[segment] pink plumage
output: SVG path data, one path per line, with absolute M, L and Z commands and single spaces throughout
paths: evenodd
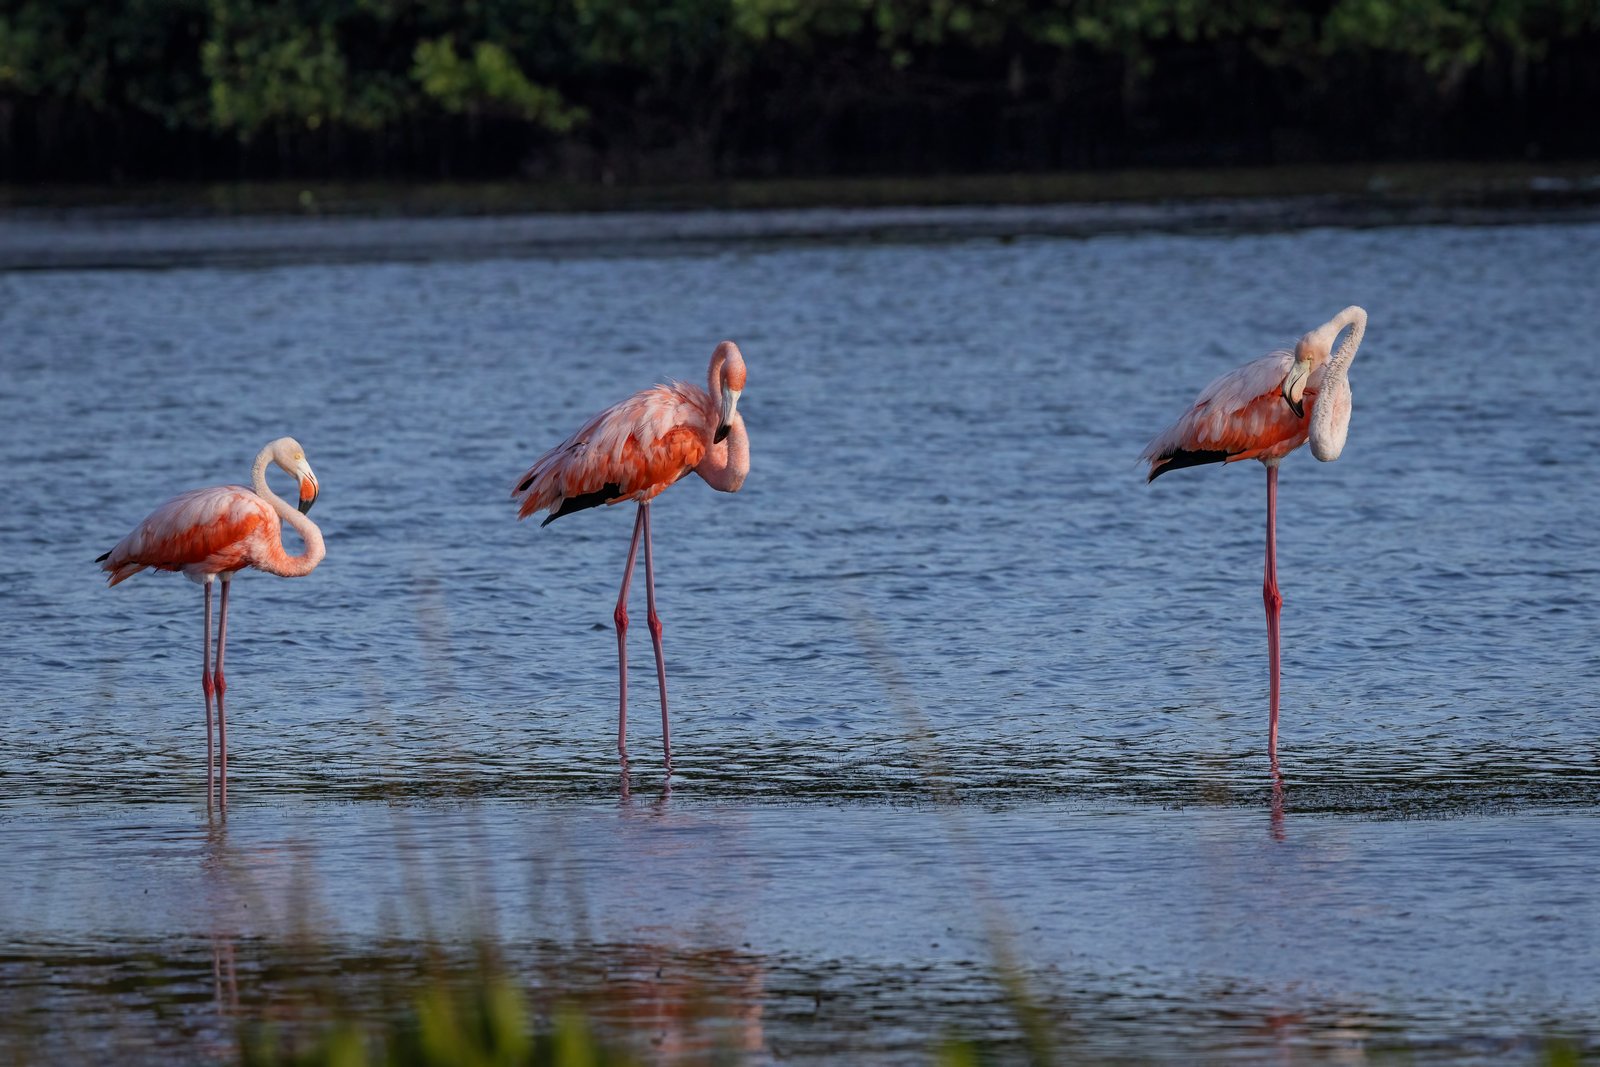
M 1151 441 L 1140 457 L 1150 462 L 1148 481 L 1167 471 L 1210 462 L 1233 462 L 1246 459 L 1279 459 L 1306 442 L 1309 433 L 1310 412 L 1319 393 L 1321 366 L 1310 373 L 1303 395 L 1306 414 L 1296 414 L 1281 392 L 1295 361 L 1295 354 L 1281 349 L 1228 372 L 1206 385 L 1185 414 Z
M 216 486 L 186 491 L 160 505 L 100 560 L 113 586 L 147 568 L 182 572 L 193 581 L 202 582 L 211 576 L 235 571 L 283 556 L 279 519 L 265 500 L 243 486 Z
M 699 465 L 711 449 L 720 413 L 707 390 L 679 382 L 643 390 L 595 415 L 564 441 L 542 455 L 518 481 L 511 496 L 519 502 L 519 519 L 545 508 L 550 512 L 541 526 L 579 509 L 628 501 L 647 502 Z
M 544 508 L 548 513 L 541 526 L 578 510 L 636 500 L 638 507 L 623 579 L 614 611 L 618 649 L 619 697 L 618 748 L 626 767 L 627 679 L 626 638 L 628 592 L 640 542 L 644 544 L 649 627 L 654 647 L 661 702 L 663 743 L 667 771 L 672 771 L 661 619 L 655 609 L 650 500 L 693 470 L 718 491 L 735 492 L 741 488 L 749 468 L 748 442 L 737 402 L 746 382 L 746 367 L 737 345 L 726 340 L 716 347 L 708 368 L 707 389 L 679 382 L 643 390 L 593 416 L 563 442 L 541 455 L 511 489 L 520 519 Z
M 222 804 L 227 798 L 227 759 L 224 660 L 231 579 L 238 571 L 251 566 L 288 578 L 309 574 L 325 556 L 321 532 L 305 515 L 317 498 L 319 485 L 299 443 L 287 436 L 265 445 L 254 461 L 251 488 L 235 485 L 215 486 L 187 491 L 161 504 L 98 560 L 112 587 L 147 568 L 180 572 L 204 587 L 204 643 L 202 681 L 207 731 L 207 801 L 211 803 L 213 778 L 218 778 Z M 299 511 L 272 492 L 264 477 L 269 461 L 294 476 L 299 484 Z M 220 578 L 222 587 L 214 672 L 211 655 L 212 584 Z M 282 524 L 287 520 L 301 537 L 306 548 L 299 556 L 286 553 L 282 541 Z M 220 776 L 213 775 L 212 698 L 221 753 Z
M 1267 527 L 1263 598 L 1267 616 L 1270 673 L 1269 756 L 1276 771 L 1280 684 L 1279 626 L 1282 600 L 1276 577 L 1275 525 L 1277 477 L 1280 460 L 1309 440 L 1318 460 L 1335 460 L 1343 447 L 1351 408 L 1347 372 L 1364 332 L 1368 316 L 1362 308 L 1351 305 L 1322 326 L 1301 337 L 1292 352 L 1279 350 L 1227 373 L 1208 384 L 1185 413 L 1149 443 L 1140 457 L 1149 462 L 1147 480 L 1151 481 L 1167 471 L 1210 463 L 1257 458 L 1267 467 Z M 1347 326 L 1351 330 L 1337 353 L 1332 352 L 1332 343 Z

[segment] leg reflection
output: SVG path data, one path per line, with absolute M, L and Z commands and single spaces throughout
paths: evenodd
M 1284 805 L 1285 786 L 1276 758 L 1271 761 L 1271 799 L 1270 832 L 1273 839 L 1279 841 L 1286 840 Z

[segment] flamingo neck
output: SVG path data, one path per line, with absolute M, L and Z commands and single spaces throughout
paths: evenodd
M 1359 305 L 1346 308 L 1317 332 L 1326 336 L 1326 343 L 1330 345 L 1339 332 L 1349 326 L 1343 341 L 1324 366 L 1317 386 L 1318 396 L 1312 414 L 1309 436 L 1313 453 L 1319 460 L 1330 461 L 1337 458 L 1341 451 L 1347 434 L 1350 409 L 1349 368 L 1362 341 L 1367 322 L 1367 313 Z
M 725 346 L 719 346 L 713 356 L 708 368 L 707 391 L 711 399 L 713 416 L 720 410 L 724 390 L 723 385 L 723 369 L 727 359 L 727 354 Z
M 714 407 L 720 403 L 722 393 L 721 372 L 726 356 L 720 348 L 714 354 L 708 368 L 707 385 L 707 391 L 713 402 Z
M 736 413 L 731 424 L 727 438 L 723 441 L 712 445 L 703 460 L 695 469 L 696 473 L 715 489 L 725 492 L 737 492 L 741 487 L 749 471 L 749 444 L 742 415 Z
M 280 530 L 269 559 L 256 563 L 261 569 L 285 577 L 297 577 L 309 574 L 325 557 L 325 544 L 319 528 L 306 516 L 274 493 L 266 481 L 266 470 L 272 459 L 272 449 L 270 445 L 259 453 L 252 468 L 252 490 L 267 501 L 283 522 L 287 522 L 304 541 L 305 551 L 299 555 L 289 555 L 283 548 Z
M 1343 341 L 1330 357 L 1325 365 L 1322 376 L 1323 388 L 1344 380 L 1363 338 L 1367 322 L 1367 313 L 1360 306 L 1352 306 L 1345 309 L 1316 332 L 1325 337 L 1325 343 L 1329 345 L 1339 333 L 1349 327 Z
M 749 469 L 749 447 L 743 417 L 735 411 L 726 438 L 721 442 L 713 442 L 699 465 L 694 468 L 697 474 L 715 489 L 725 492 L 736 492 L 741 488 Z M 711 421 L 714 426 L 722 407 L 724 392 L 724 370 L 730 357 L 739 359 L 737 348 L 730 342 L 724 342 L 716 348 L 708 368 L 708 387 Z

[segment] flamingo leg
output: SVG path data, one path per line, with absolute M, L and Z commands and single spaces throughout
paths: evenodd
M 225 808 L 227 801 L 227 762 L 226 719 L 224 707 L 224 695 L 227 687 L 224 672 L 224 661 L 231 580 L 225 576 L 222 580 L 214 682 L 216 699 L 220 756 L 220 773 L 219 796 L 221 805 Z
M 203 584 L 204 596 L 204 622 L 202 687 L 205 701 L 205 717 L 207 737 L 207 805 L 209 810 L 213 798 L 215 771 L 214 737 L 212 707 L 214 684 L 211 665 L 212 601 L 212 583 L 206 580 Z
M 641 505 L 637 515 L 622 582 L 614 614 L 618 646 L 619 676 L 619 716 L 618 751 L 625 762 L 626 758 L 627 672 L 626 648 L 625 644 L 628 621 L 626 605 L 642 529 L 645 521 L 645 506 Z
M 1267 466 L 1267 519 L 1266 552 L 1263 594 L 1267 623 L 1269 649 L 1270 679 L 1269 757 L 1276 766 L 1279 716 L 1280 680 L 1280 618 L 1283 599 L 1278 587 L 1276 565 L 1276 505 L 1278 469 L 1276 463 Z
M 656 608 L 653 580 L 653 551 L 649 505 L 647 501 L 642 506 L 647 587 L 647 623 L 653 642 L 659 685 L 663 735 L 664 758 L 667 775 L 671 774 L 670 737 L 668 719 L 667 685 L 662 640 L 663 627 Z

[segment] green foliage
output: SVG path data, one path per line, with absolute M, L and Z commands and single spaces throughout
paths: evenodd
M 981 1060 L 977 1048 L 971 1041 L 951 1040 L 947 1041 L 938 1048 L 935 1062 L 938 1067 L 980 1067 Z
M 1233 37 L 1270 45 L 1282 36 L 1320 55 L 1351 48 L 1398 52 L 1422 58 L 1434 73 L 1451 63 L 1478 64 L 1497 46 L 1533 54 L 1553 40 L 1600 28 L 1600 5 L 1588 0 L 1336 0 L 1319 21 L 1312 6 L 1281 0 L 1059 0 L 1048 5 L 1012 0 L 730 0 L 733 26 L 747 38 L 812 44 L 871 31 L 885 52 L 953 42 L 982 49 L 1026 41 L 1064 50 L 1080 48 L 1135 57 L 1159 40 L 1206 41 Z
M 666 114 L 668 141 L 738 103 L 736 87 L 780 58 L 797 77 L 855 77 L 865 92 L 905 81 L 959 54 L 989 72 L 1028 57 L 1028 71 L 1096 56 L 1117 57 L 1136 73 L 1148 73 L 1166 44 L 1220 42 L 1242 47 L 1270 67 L 1310 70 L 1365 53 L 1412 61 L 1443 87 L 1499 59 L 1536 60 L 1557 42 L 1600 31 L 1600 3 L 1595 0 L 1329 0 L 1318 6 L 1283 0 L 650 0 L 118 0 L 0 0 L 0 100 L 59 103 L 107 114 L 152 116 L 167 125 L 240 137 L 335 129 L 387 131 L 446 114 L 507 119 L 560 135 L 603 121 L 627 130 L 653 105 Z
M 633 0 L 571 0 L 575 34 L 584 60 L 595 65 L 627 68 L 641 72 L 662 71 L 696 65 L 715 59 L 723 49 L 738 47 L 740 42 L 730 35 L 730 0 L 676 0 L 670 3 L 641 4 Z
M 1541 1061 L 1544 1067 L 1579 1067 L 1587 1061 L 1582 1048 L 1576 1041 L 1568 1039 L 1553 1038 L 1546 1041 L 1542 1053 Z
M 1396 52 L 1417 57 L 1434 76 L 1455 75 L 1484 61 L 1498 47 L 1520 55 L 1539 54 L 1551 40 L 1600 25 L 1600 5 L 1580 3 L 1573 0 L 1339 0 L 1323 23 L 1323 48 L 1326 52 L 1367 50 Z
M 175 125 L 204 121 L 205 89 L 198 62 L 198 45 L 206 18 L 206 0 L 127 0 L 113 5 L 91 0 L 11 0 L 0 3 L 0 95 L 45 97 L 85 104 L 100 110 L 126 105 Z
M 416 45 L 412 75 L 425 94 L 452 113 L 470 113 L 501 108 L 518 117 L 533 121 L 555 132 L 567 132 L 585 117 L 582 109 L 567 106 L 558 91 L 532 83 L 503 46 L 483 41 L 474 46 L 470 59 L 459 56 L 451 38 L 423 39 Z
M 287 1042 L 280 1031 L 266 1026 L 245 1031 L 241 1041 L 242 1067 L 631 1067 L 637 1062 L 624 1052 L 598 1040 L 584 1016 L 572 1009 L 561 1009 L 549 1027 L 536 1032 L 521 995 L 507 980 L 486 978 L 463 988 L 438 981 L 420 994 L 407 1016 L 387 1026 L 364 1028 L 349 1020 L 335 1020 L 305 1048 Z
M 353 104 L 348 67 L 331 27 L 325 19 L 308 18 L 292 4 L 265 6 L 242 0 L 212 0 L 211 32 L 202 49 L 203 70 L 210 86 L 211 115 L 216 125 L 248 136 L 278 123 L 297 123 L 314 130 L 329 120 L 368 126 L 382 121 L 382 114 L 364 114 Z

